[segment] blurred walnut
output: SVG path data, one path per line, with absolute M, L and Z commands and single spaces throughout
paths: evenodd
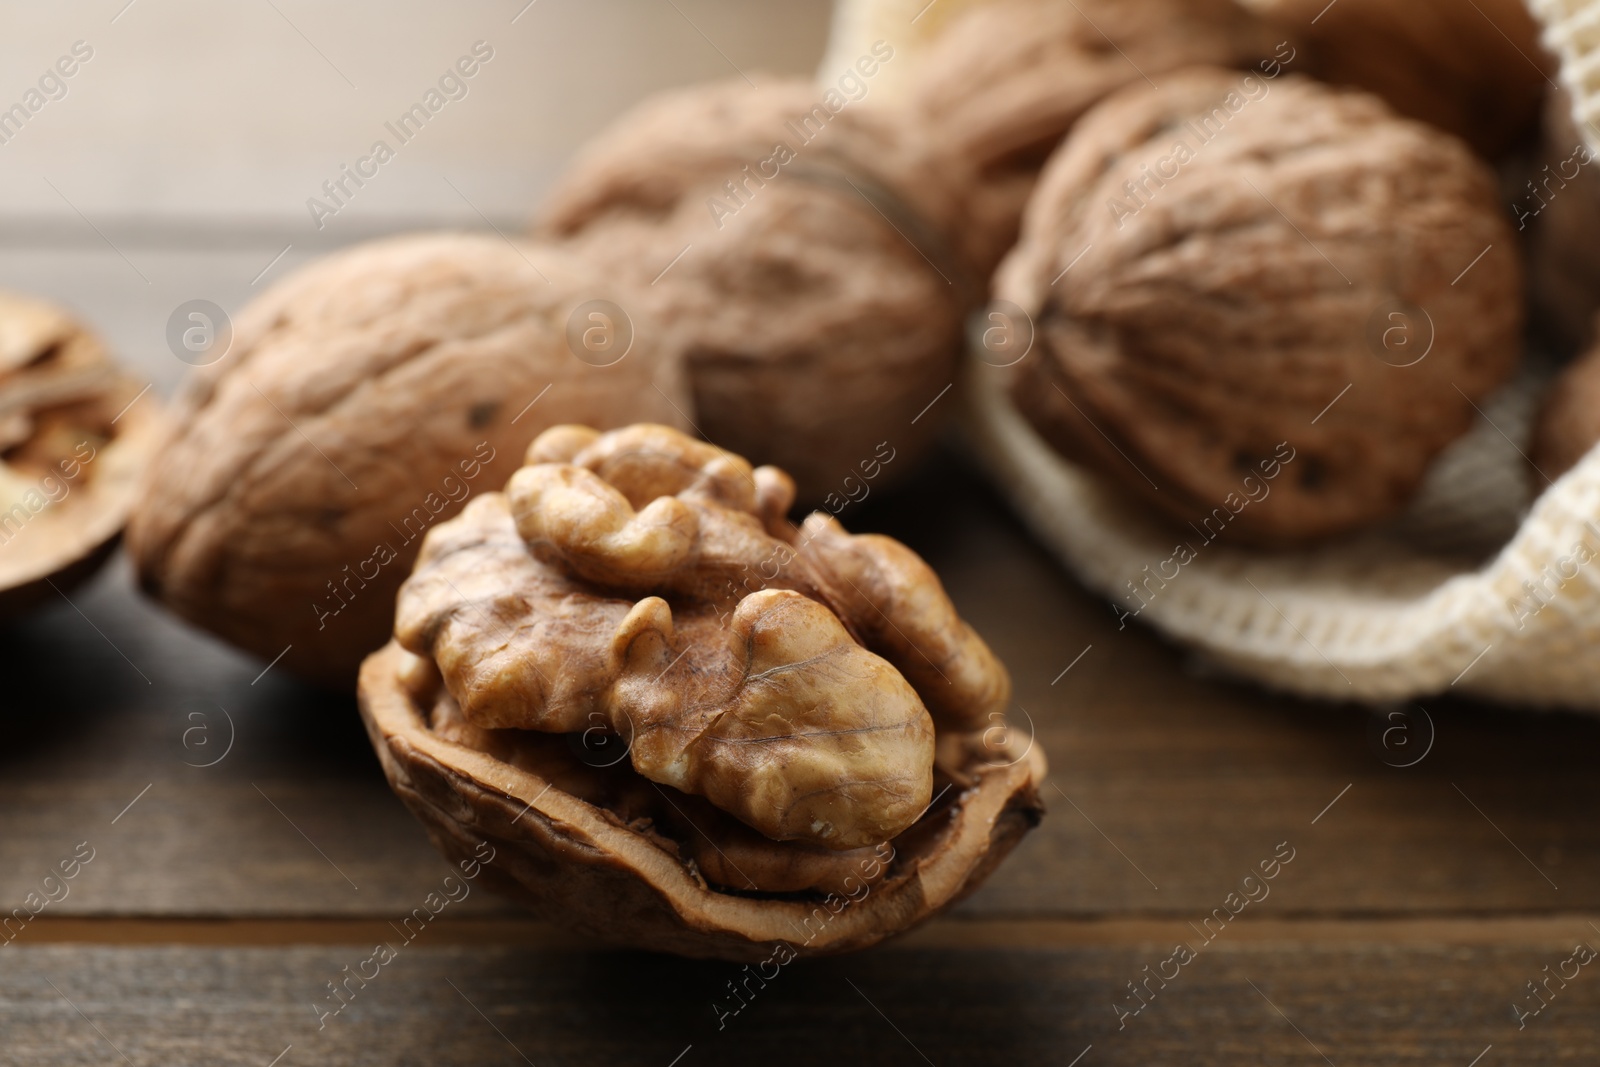
M 144 588 L 182 616 L 269 660 L 286 652 L 282 665 L 311 678 L 348 688 L 364 655 L 383 644 L 392 626 L 394 597 L 428 529 L 457 512 L 470 494 L 502 484 L 539 430 L 570 418 L 610 426 L 646 418 L 677 421 L 690 409 L 674 370 L 640 334 L 621 353 L 593 353 L 571 339 L 595 328 L 629 332 L 619 308 L 590 312 L 584 305 L 609 293 L 593 273 L 558 251 L 474 235 L 397 237 L 341 252 L 289 276 L 239 315 L 231 350 L 222 361 L 199 372 L 178 405 L 173 433 L 149 471 L 128 540 Z
M 152 453 L 160 427 L 159 407 L 140 385 L 114 368 L 101 342 L 58 308 L 28 297 L 0 292 L 0 619 L 8 618 L 46 599 L 52 599 L 92 573 L 114 546 L 132 508 L 137 475 Z
M 1305 42 L 1305 72 L 1327 81 L 1377 92 L 1402 115 L 1426 121 L 1465 139 L 1487 157 L 1498 157 L 1535 134 L 1542 97 L 1554 64 L 1540 47 L 1538 25 L 1521 0 L 1336 0 L 1240 0 L 1282 32 L 1297 36 Z
M 1275 72 L 1295 62 L 1296 48 L 1230 0 L 1003 0 L 980 5 L 955 16 L 921 62 L 909 90 L 909 114 L 932 131 L 937 167 L 959 177 L 963 195 L 962 241 L 985 278 L 1016 241 L 1024 207 L 1046 159 L 1085 111 L 1116 89 L 1190 65 L 1254 66 Z
M 1001 743 L 1011 684 L 1002 665 L 957 614 L 926 563 L 887 537 L 853 537 L 819 514 L 798 530 L 783 518 L 794 496 L 790 479 L 662 426 L 640 425 L 606 434 L 574 426 L 553 428 L 536 440 L 503 494 L 486 494 L 428 535 L 416 571 L 400 592 L 393 645 L 367 660 L 360 685 L 364 711 L 394 784 L 452 854 L 476 833 L 490 833 L 527 864 L 515 876 L 522 890 L 587 929 L 644 946 L 723 956 L 759 915 L 744 916 L 715 886 L 754 894 L 887 891 L 869 929 L 852 931 L 832 950 L 876 941 L 937 910 L 978 879 L 1037 817 L 1042 758 L 1028 746 Z M 643 890 L 685 899 L 674 918 L 625 910 Z M 521 830 L 502 819 L 501 800 L 522 795 L 532 811 Z M 941 879 L 912 887 L 926 863 L 942 866 Z M 575 884 L 606 882 L 606 896 L 573 894 Z M 576 833 L 589 841 L 582 851 L 556 840 Z
M 539 233 L 567 241 L 610 275 L 633 279 L 666 351 L 683 356 L 694 395 L 696 427 L 710 440 L 756 461 L 781 465 L 793 475 L 805 502 L 819 502 L 887 440 L 903 459 L 885 471 L 885 482 L 906 472 L 935 436 L 951 404 L 927 408 L 954 379 L 965 306 L 975 292 L 961 263 L 945 250 L 953 217 L 949 190 L 926 166 L 915 128 L 888 120 L 867 107 L 873 81 L 861 77 L 862 103 L 808 82 L 763 79 L 757 88 L 738 80 L 663 94 L 631 111 L 587 146 L 544 204 Z
M 1339 533 L 1388 516 L 1403 506 L 1435 454 L 1470 425 L 1474 401 L 1504 379 L 1518 358 L 1522 305 L 1516 243 L 1498 210 L 1492 175 L 1457 140 L 1421 124 L 1396 118 L 1377 98 L 1292 76 L 1276 80 L 1197 68 L 1165 78 L 1160 90 L 1134 85 L 1088 114 L 1048 167 L 1024 224 L 1024 238 L 998 275 L 997 293 L 1034 315 L 1039 337 L 1032 354 L 1013 369 L 1012 398 L 1052 445 L 1210 539 L 1224 526 L 1238 542 L 1289 543 Z

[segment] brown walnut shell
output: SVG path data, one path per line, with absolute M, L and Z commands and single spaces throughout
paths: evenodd
M 677 373 L 638 327 L 625 354 L 579 359 L 570 338 L 591 326 L 580 305 L 612 294 L 592 270 L 558 250 L 482 236 L 445 234 L 394 238 L 343 251 L 296 272 L 254 302 L 237 318 L 231 350 L 222 361 L 198 371 L 177 403 L 173 431 L 147 474 L 127 538 L 144 589 L 190 621 L 310 679 L 349 689 L 363 657 L 388 640 L 396 595 L 427 529 L 456 513 L 473 492 L 504 483 L 530 441 L 549 425 L 576 419 L 611 427 L 644 418 L 686 425 L 690 408 Z
M 415 572 L 400 593 L 395 642 L 364 664 L 359 690 L 364 716 L 391 783 L 453 861 L 492 846 L 501 883 L 564 924 L 604 939 L 690 955 L 761 959 L 783 944 L 796 955 L 859 949 L 924 919 L 974 887 L 1039 817 L 1043 753 L 1004 730 L 1010 687 L 1004 668 L 956 614 L 931 571 L 905 548 L 883 537 L 852 537 L 820 514 L 798 530 L 783 520 L 793 483 L 665 427 L 637 426 L 603 435 L 580 427 L 556 427 L 537 440 L 504 494 L 487 493 L 429 533 Z
M 138 476 L 159 440 L 161 418 L 158 404 L 141 385 L 115 368 L 102 342 L 57 307 L 29 297 L 0 292 L 0 619 L 7 619 L 63 593 L 93 573 L 114 548 L 134 504 Z
M 1047 158 L 1086 110 L 1115 90 L 1187 66 L 1287 65 L 1293 70 L 1296 46 L 1269 34 L 1268 27 L 1231 0 L 1006 0 L 979 5 L 954 17 L 922 59 L 906 100 L 914 119 L 932 130 L 938 168 L 961 178 L 963 243 L 985 278 L 1016 241 L 1024 208 Z
M 1520 0 L 1339 0 L 1241 0 L 1281 31 L 1299 37 L 1305 44 L 1305 72 L 1324 80 L 1377 93 L 1402 115 L 1424 121 L 1458 135 L 1487 157 L 1497 158 L 1534 135 L 1544 92 L 1554 65 L 1539 43 L 1539 25 Z
M 1518 358 L 1523 309 L 1516 243 L 1498 208 L 1493 176 L 1459 141 L 1423 124 L 1395 117 L 1377 97 L 1292 76 L 1276 79 L 1198 68 L 1165 77 L 1161 89 L 1132 86 L 1090 113 L 1048 167 L 1025 221 L 1023 240 L 998 273 L 997 294 L 1034 316 L 1038 339 L 1031 354 L 1009 370 L 1016 405 L 1055 447 L 1176 520 L 1250 544 L 1294 543 L 1348 531 L 1403 508 L 1436 453 L 1471 425 L 1474 401 L 1505 379 Z
M 872 112 L 870 78 L 860 103 L 809 82 L 763 79 L 757 88 L 738 80 L 661 94 L 619 119 L 586 147 L 543 205 L 537 232 L 567 242 L 615 276 L 631 278 L 666 351 L 683 357 L 694 397 L 697 430 L 718 446 L 789 471 L 806 503 L 824 503 L 887 442 L 899 457 L 875 484 L 886 484 L 906 472 L 932 441 L 951 405 L 931 405 L 952 381 L 962 342 L 962 316 L 976 290 L 962 262 L 945 249 L 953 216 L 951 194 L 926 167 L 916 128 Z

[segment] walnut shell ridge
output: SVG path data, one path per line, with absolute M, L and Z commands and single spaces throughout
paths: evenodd
M 1493 176 L 1457 139 L 1419 123 L 1398 118 L 1374 95 L 1326 87 L 1296 75 L 1278 79 L 1198 68 L 1165 77 L 1160 90 L 1137 84 L 1107 100 L 1087 117 L 1049 165 L 1025 221 L 1023 239 L 997 275 L 996 293 L 1034 317 L 1038 339 L 1031 354 L 1009 370 L 1013 403 L 1056 448 L 1172 518 L 1246 543 L 1283 544 L 1329 536 L 1385 518 L 1402 508 L 1437 452 L 1470 426 L 1476 400 L 1505 379 L 1519 358 L 1523 310 L 1518 249 L 1498 206 Z
M 584 258 L 636 283 L 667 352 L 683 359 L 694 397 L 696 427 L 707 439 L 759 464 L 776 464 L 795 478 L 802 502 L 820 503 L 886 440 L 904 458 L 885 471 L 880 485 L 904 474 L 936 436 L 950 405 L 940 403 L 919 418 L 953 379 L 962 343 L 962 316 L 978 292 L 967 265 L 949 247 L 955 204 L 937 171 L 926 166 L 927 147 L 918 128 L 873 110 L 870 80 L 864 98 L 830 111 L 826 90 L 807 81 L 762 78 L 757 88 L 737 80 L 660 94 L 623 116 L 586 146 L 543 203 L 536 232 L 571 244 Z
M 238 315 L 231 349 L 223 360 L 195 373 L 176 405 L 172 431 L 148 471 L 127 539 L 143 588 L 180 615 L 232 643 L 309 678 L 348 689 L 364 656 L 388 640 L 396 594 L 428 528 L 452 516 L 475 491 L 503 483 L 534 436 L 553 423 L 580 420 L 611 427 L 644 418 L 685 426 L 691 409 L 675 365 L 661 357 L 635 307 L 630 348 L 620 357 L 579 359 L 569 337 L 587 327 L 579 305 L 618 296 L 587 267 L 557 250 L 470 234 L 397 237 L 360 246 L 312 263 L 277 284 Z

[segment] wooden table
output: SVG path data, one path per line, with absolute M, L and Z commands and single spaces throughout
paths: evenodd
M 1600 969 L 1571 962 L 1576 945 L 1600 945 L 1600 724 L 1582 717 L 1526 714 L 1444 700 L 1428 703 L 1438 736 L 1419 764 L 1397 769 L 1380 760 L 1363 709 L 1295 702 L 1227 681 L 1143 629 L 1118 630 L 1113 613 L 1063 575 L 953 452 L 896 495 L 869 501 L 846 520 L 901 537 L 934 563 L 962 611 L 1005 657 L 1052 765 L 1048 818 L 983 889 L 951 914 L 877 952 L 788 967 L 720 1029 L 713 1008 L 738 968 L 592 947 L 479 891 L 443 915 L 320 1030 L 314 1004 L 441 880 L 447 869 L 384 782 L 349 699 L 315 691 L 192 632 L 135 595 L 122 560 L 72 597 L 6 632 L 0 643 L 4 737 L 0 760 L 0 904 L 9 911 L 35 892 L 61 896 L 0 949 L 0 1064 L 681 1064 L 1264 1064 L 1589 1064 L 1600 1058 Z M 1262 861 L 1292 853 L 1260 901 L 1202 927 Z M 1536 1008 L 1526 983 L 1577 970 L 1520 1027 L 1512 1007 Z M 1139 1011 L 1129 984 L 1176 970 Z M 68 882 L 44 882 L 53 867 L 94 851 Z M 1181 968 L 1165 962 L 1179 941 L 1204 948 Z

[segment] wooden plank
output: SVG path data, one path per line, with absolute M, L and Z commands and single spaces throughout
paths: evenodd
M 1284 841 L 1297 857 L 1257 909 L 1272 915 L 1543 913 L 1600 908 L 1600 781 L 1588 766 L 1600 743 L 1600 721 L 1572 716 L 1530 714 L 1447 701 L 1428 702 L 1438 739 L 1421 763 L 1404 769 L 1384 765 L 1369 742 L 1365 710 L 1286 699 L 1208 675 L 1187 654 L 1135 626 L 1125 629 L 1034 544 L 970 470 L 946 453 L 899 492 L 878 492 L 842 516 L 851 527 L 894 533 L 929 558 L 964 612 L 1012 667 L 1018 706 L 1033 720 L 1053 765 L 1049 818 L 961 911 L 968 916 L 1206 915 Z M 54 911 L 64 915 L 377 916 L 406 911 L 443 870 L 419 829 L 386 789 L 348 700 L 306 688 L 189 630 L 135 595 L 122 568 L 7 632 L 0 651 L 7 742 L 0 754 L 0 912 L 16 906 L 78 842 L 90 841 L 97 857 Z M 104 249 L 0 251 L 0 283 L 67 295 L 99 321 L 139 370 L 169 390 L 184 368 L 161 344 L 167 308 L 204 291 L 235 307 L 281 246 L 241 244 L 218 248 L 130 247 L 152 281 L 148 289 L 116 254 Z M 235 748 L 210 768 L 228 733 L 222 709 L 233 719 Z M 469 903 L 485 913 L 517 914 L 482 897 Z
M 8 742 L 0 752 L 0 912 L 17 906 L 84 842 L 94 854 L 50 912 L 65 914 L 377 914 L 407 911 L 449 871 L 416 823 L 388 790 L 350 699 L 305 687 L 195 633 L 133 594 L 122 562 L 88 588 L 11 630 L 0 649 L 0 675 L 7 679 Z M 486 894 L 465 902 L 468 909 L 504 910 Z
M 948 459 L 895 498 L 846 518 L 855 526 L 893 531 L 929 555 L 963 609 L 1007 659 L 1053 763 L 1049 818 L 962 912 L 971 915 L 1207 914 L 1284 841 L 1296 854 L 1258 910 L 1282 915 L 1581 910 L 1600 907 L 1600 781 L 1588 770 L 1600 723 L 1577 717 L 1531 715 L 1450 703 L 1431 705 L 1440 734 L 1433 751 L 1414 768 L 1388 768 L 1367 744 L 1365 712 L 1283 699 L 1187 671 L 1184 654 L 1137 630 L 1117 632 L 1113 616 L 1064 577 L 968 475 Z M 419 830 L 385 787 L 348 700 L 305 688 L 184 628 L 132 594 L 121 569 L 14 630 L 0 649 L 12 730 L 0 761 L 0 901 L 15 907 L 50 867 L 87 839 L 98 856 L 59 907 L 62 914 L 377 915 L 406 911 L 443 870 Z M 233 718 L 237 744 L 214 768 L 185 766 L 214 759 L 227 733 L 221 707 Z
M 1507 946 L 1219 945 L 1204 951 L 1119 1028 L 1116 998 L 1171 952 L 1165 943 L 1032 951 L 913 948 L 767 969 L 765 988 L 752 977 L 739 1014 L 728 985 L 746 980 L 739 967 L 635 954 L 407 946 L 364 987 L 351 982 L 347 1007 L 324 1019 L 328 982 L 367 957 L 350 947 L 235 948 L 16 947 L 0 958 L 0 1028 L 9 1060 L 41 1067 L 125 1061 L 130 1064 L 258 1064 L 546 1063 L 695 1065 L 769 1063 L 1100 1065 L 1165 1063 L 1319 1065 L 1470 1064 L 1489 1048 L 1483 1063 L 1590 1063 L 1598 1052 L 1593 1020 L 1600 1007 L 1600 976 L 1568 963 L 1576 975 L 1519 1029 L 1510 1007 L 1527 996 L 1524 984 L 1569 959 L 1576 938 L 1600 939 L 1580 923 L 1567 937 Z
M 395 934 L 391 918 L 77 917 L 46 914 L 36 918 L 13 943 L 33 947 L 64 944 L 111 946 L 158 945 L 213 946 L 351 945 L 366 947 Z M 1223 944 L 1367 946 L 1507 946 L 1559 943 L 1588 927 L 1600 936 L 1600 914 L 1401 918 L 1285 918 L 1252 913 L 1247 921 L 1229 923 Z M 1143 917 L 1056 919 L 988 919 L 946 915 L 884 944 L 884 950 L 1068 949 L 1173 943 L 1202 936 L 1184 920 Z M 453 906 L 427 925 L 429 948 L 469 946 L 547 950 L 618 951 L 619 947 L 577 934 L 555 923 L 529 916 L 475 916 L 457 912 Z

